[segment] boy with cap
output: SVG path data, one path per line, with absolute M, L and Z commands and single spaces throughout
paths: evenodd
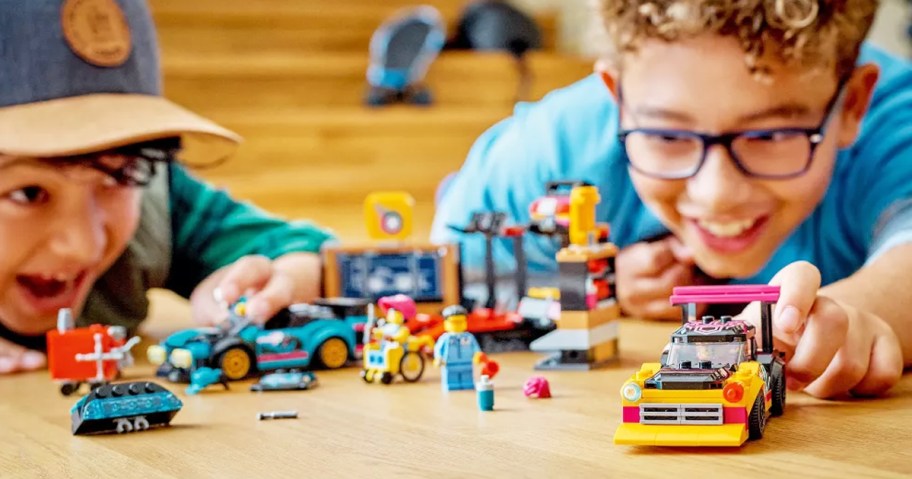
M 471 237 L 459 238 L 446 225 L 464 224 L 473 210 L 509 211 L 517 222 L 528 221 L 527 208 L 550 179 L 586 180 L 600 188 L 599 221 L 611 222 L 612 240 L 622 248 L 617 259 L 617 297 L 627 315 L 651 318 L 679 317 L 668 301 L 673 286 L 694 283 L 705 273 L 715 281 L 781 284 L 782 293 L 774 314 L 774 337 L 788 358 L 789 384 L 820 397 L 881 394 L 896 383 L 912 356 L 912 174 L 912 71 L 909 64 L 863 43 L 877 10 L 876 0 L 624 1 L 599 0 L 597 8 L 607 50 L 592 76 L 550 95 L 535 105 L 517 105 L 514 116 L 492 127 L 475 143 L 462 170 L 442 188 L 432 234 L 434 240 L 462 240 L 467 263 L 481 264 L 483 245 Z M 555 270 L 554 246 L 536 237 L 525 243 L 531 269 L 544 272 Z M 510 256 L 502 244 L 498 256 Z
M 307 222 L 288 223 L 272 217 L 250 205 L 237 202 L 190 176 L 181 164 L 220 161 L 232 152 L 240 137 L 161 98 L 160 72 L 154 24 L 144 0 L 0 0 L 0 252 L 0 373 L 43 367 L 44 332 L 54 327 L 59 308 L 72 308 L 81 324 L 96 322 L 124 325 L 133 331 L 148 311 L 147 290 L 164 287 L 190 299 L 194 319 L 207 324 L 224 318 L 220 305 L 249 294 L 248 308 L 254 318 L 267 318 L 286 305 L 318 296 L 320 284 L 319 248 L 331 235 Z

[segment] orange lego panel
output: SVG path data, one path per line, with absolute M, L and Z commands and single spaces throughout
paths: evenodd
M 596 363 L 613 360 L 617 358 L 618 352 L 618 338 L 613 338 L 606 342 L 596 346 L 589 351 L 590 361 Z
M 52 378 L 56 380 L 84 380 L 95 378 L 97 374 L 96 361 L 76 361 L 76 354 L 89 354 L 95 352 L 95 334 L 101 334 L 102 352 L 110 352 L 115 342 L 107 333 L 107 328 L 100 325 L 93 325 L 89 327 L 73 329 L 62 333 L 55 329 L 48 332 L 47 337 L 48 368 Z M 118 370 L 117 361 L 113 360 L 103 361 L 103 374 L 105 379 L 110 380 L 114 379 Z
M 606 307 L 585 311 L 561 311 L 560 316 L 557 322 L 557 327 L 561 329 L 592 329 L 620 318 L 620 307 L 615 303 Z

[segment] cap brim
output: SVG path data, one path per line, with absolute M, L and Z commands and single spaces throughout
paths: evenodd
M 93 94 L 83 96 L 63 98 L 42 102 L 0 108 L 0 153 L 11 156 L 38 157 L 42 158 L 86 154 L 146 141 L 178 136 L 183 139 L 180 159 L 195 164 L 208 164 L 221 161 L 233 154 L 241 140 L 240 136 L 159 96 L 132 94 Z

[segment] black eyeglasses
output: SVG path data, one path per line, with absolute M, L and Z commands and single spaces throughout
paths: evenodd
M 113 179 L 119 185 L 132 187 L 148 185 L 157 173 L 158 164 L 172 162 L 181 148 L 180 138 L 176 137 L 134 144 L 91 155 L 49 159 L 56 164 L 62 162 L 85 165 L 101 172 Z
M 740 172 L 749 177 L 765 179 L 785 179 L 797 177 L 807 172 L 811 165 L 815 151 L 824 138 L 826 128 L 832 119 L 842 96 L 844 82 L 840 80 L 836 92 L 826 106 L 824 118 L 816 128 L 780 128 L 736 131 L 717 135 L 706 134 L 687 130 L 640 128 L 619 130 L 618 137 L 625 149 L 627 161 L 631 168 L 647 176 L 659 179 L 678 180 L 695 176 L 705 163 L 708 149 L 715 145 L 722 145 Z M 620 89 L 618 99 L 620 117 L 623 103 Z

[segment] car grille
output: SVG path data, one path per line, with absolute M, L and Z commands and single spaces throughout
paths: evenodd
M 672 424 L 695 425 L 714 425 L 723 424 L 723 408 L 721 404 L 697 404 L 691 403 L 683 404 L 654 403 L 640 405 L 640 424 Z

